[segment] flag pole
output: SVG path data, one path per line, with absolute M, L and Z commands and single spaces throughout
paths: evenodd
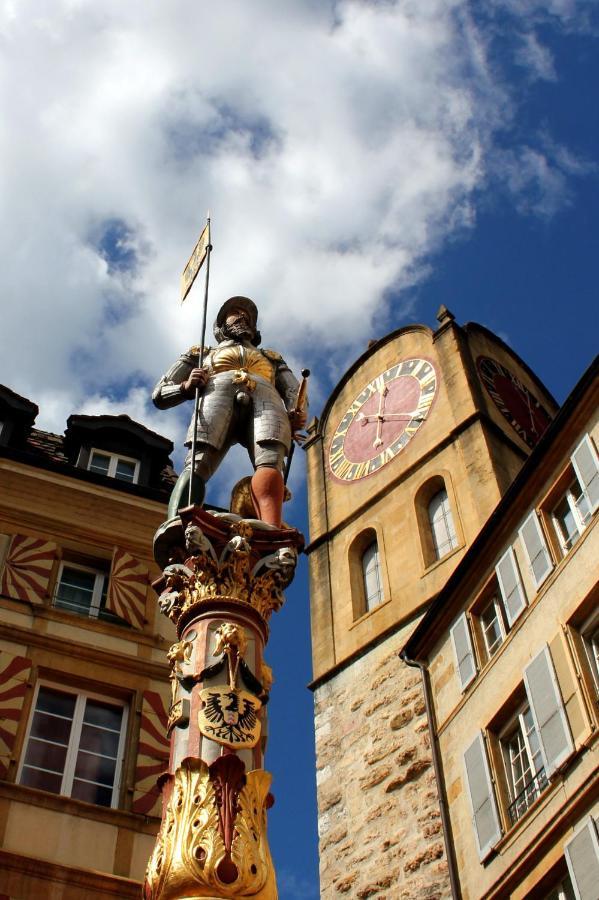
M 204 363 L 204 349 L 206 330 L 209 280 L 211 245 L 210 211 L 207 212 L 207 225 L 208 233 L 207 238 L 205 284 L 200 347 L 199 356 L 199 368 L 202 368 Z M 188 505 L 192 506 L 194 476 L 195 472 L 196 439 L 197 427 L 200 405 L 200 389 L 196 386 L 195 394 L 192 438 L 190 476 L 189 482 Z

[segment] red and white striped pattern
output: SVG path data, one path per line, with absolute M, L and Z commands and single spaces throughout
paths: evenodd
M 125 551 L 115 548 L 113 558 L 109 589 L 106 604 L 106 608 L 122 618 L 133 626 L 141 629 L 146 621 L 145 616 L 147 589 L 149 578 L 148 569 L 138 560 Z
M 9 764 L 14 748 L 15 740 L 27 689 L 27 685 L 32 663 L 27 657 L 13 656 L 3 650 L 0 654 L 0 777 L 4 778 L 7 773 Z
M 132 811 L 150 816 L 160 816 L 160 791 L 156 784 L 157 778 L 168 768 L 169 750 L 169 741 L 166 734 L 168 716 L 167 711 L 168 700 L 155 691 L 146 691 L 143 695 L 143 700 L 137 762 L 135 774 L 134 796 Z
M 56 545 L 50 541 L 25 535 L 15 534 L 12 540 L 6 558 L 0 586 L 0 590 L 3 595 L 33 603 L 42 603 L 48 595 L 48 585 L 57 550 Z

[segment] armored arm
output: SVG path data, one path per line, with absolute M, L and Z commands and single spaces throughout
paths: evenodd
M 283 359 L 278 358 L 275 379 L 275 385 L 284 402 L 286 408 L 289 412 L 294 409 L 296 404 L 299 385 L 298 381 Z
M 183 385 L 189 376 L 193 368 L 197 367 L 199 360 L 198 354 L 189 352 L 182 355 L 158 382 L 153 390 L 152 399 L 155 406 L 160 409 L 169 409 L 189 398 L 183 389 Z

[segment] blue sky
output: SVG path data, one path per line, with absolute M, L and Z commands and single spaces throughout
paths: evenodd
M 443 302 L 461 322 L 476 320 L 500 334 L 533 368 L 561 403 L 596 352 L 599 196 L 598 5 L 590 0 L 412 0 L 326 3 L 321 0 L 226 0 L 211 11 L 187 0 L 105 0 L 100 5 L 87 0 L 7 1 L 0 6 L 0 155 L 3 323 L 0 332 L 0 381 L 40 404 L 39 426 L 62 433 L 69 413 L 124 412 L 176 441 L 178 462 L 189 410 L 161 414 L 148 403 L 152 384 L 176 356 L 199 338 L 201 285 L 195 287 L 182 309 L 178 303 L 179 276 L 210 207 L 214 228 L 209 321 L 224 298 L 241 292 L 257 300 L 265 345 L 280 350 L 296 369 L 312 368 L 312 412 L 317 415 L 334 384 L 371 339 L 415 320 L 434 326 L 436 310 Z M 270 836 L 284 900 L 318 897 L 313 746 L 306 561 L 273 624 L 269 655 L 275 676 L 267 764 L 275 777 Z M 289 520 L 306 530 L 302 453 L 295 455 Z M 236 452 L 210 486 L 209 498 L 220 504 L 247 464 Z

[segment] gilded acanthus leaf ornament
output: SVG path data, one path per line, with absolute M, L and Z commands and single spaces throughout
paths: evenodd
M 195 898 L 253 898 L 257 900 L 278 900 L 271 859 L 266 838 L 266 813 L 270 776 L 261 770 L 245 773 L 243 764 L 236 756 L 220 758 L 209 767 L 199 760 L 185 760 L 174 776 L 171 793 L 156 844 L 147 869 L 143 900 L 178 900 L 182 897 Z

